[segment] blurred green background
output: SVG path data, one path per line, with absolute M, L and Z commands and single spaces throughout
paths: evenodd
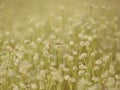
M 9 29 L 10 29 L 9 26 L 10 26 L 17 22 L 17 21 L 21 21 L 21 22 L 23 21 L 30 15 L 36 16 L 41 18 L 49 14 L 49 12 L 55 12 L 59 11 L 60 6 L 65 6 L 65 11 L 67 12 L 71 12 L 77 9 L 81 11 L 81 15 L 82 14 L 86 11 L 85 7 L 84 9 L 85 3 L 92 3 L 96 5 L 97 6 L 104 6 L 104 5 L 108 7 L 111 12 L 111 14 L 119 14 L 120 16 L 120 5 L 119 7 L 120 3 L 120 0 L 0 0 L 0 30 L 4 28 Z

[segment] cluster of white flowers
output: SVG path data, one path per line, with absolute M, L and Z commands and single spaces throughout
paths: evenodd
M 0 90 L 103 90 L 120 89 L 120 44 L 119 17 L 115 15 L 108 17 L 107 16 L 108 11 L 104 12 L 105 13 L 100 14 L 102 11 L 107 10 L 107 7 L 98 7 L 93 4 L 86 4 L 86 8 L 89 7 L 88 11 L 91 14 L 82 16 L 79 10 L 75 10 L 72 14 L 66 15 L 66 8 L 63 6 L 60 7 L 60 16 L 55 13 L 48 14 L 44 20 L 40 20 L 39 16 L 28 16 L 28 20 L 26 20 L 24 26 L 21 22 L 21 27 L 24 31 L 20 33 L 18 29 L 10 31 L 6 29 L 0 30 Z M 90 10 L 98 10 L 98 13 Z M 1 26 L 1 21 L 0 24 Z

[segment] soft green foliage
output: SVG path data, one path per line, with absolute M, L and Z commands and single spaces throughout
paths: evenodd
M 37 15 L 31 14 L 27 14 L 19 16 L 21 20 L 15 17 L 11 25 L 11 19 L 4 14 L 11 9 L 6 9 L 6 10 L 0 17 L 1 20 L 0 25 L 0 90 L 119 90 L 120 88 L 120 25 L 120 21 L 119 12 L 111 9 L 105 6 L 100 5 L 98 6 L 92 3 L 85 3 L 84 10 L 81 11 L 77 6 L 75 10 L 71 9 L 67 10 L 65 6 L 61 6 L 54 12 L 50 13 L 46 12 L 43 17 L 39 17 L 39 12 Z M 4 8 L 4 5 L 2 4 L 0 9 Z

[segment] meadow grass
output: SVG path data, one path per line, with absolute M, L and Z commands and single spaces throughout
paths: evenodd
M 64 6 L 60 7 L 56 13 L 56 11 L 45 15 L 42 19 L 38 16 L 30 15 L 24 20 L 20 22 L 16 22 L 10 29 L 11 24 L 7 23 L 7 27 L 5 23 L 1 23 L 0 36 L 0 90 L 119 90 L 120 88 L 120 29 L 119 24 L 120 26 L 120 20 L 119 13 L 115 13 L 104 6 L 97 6 L 88 2 L 85 6 L 85 10 L 83 14 L 79 9 L 68 13 Z

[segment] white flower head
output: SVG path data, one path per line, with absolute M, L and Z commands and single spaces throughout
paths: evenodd
M 69 44 L 71 46 L 75 45 L 74 44 L 74 41 L 70 41 Z
M 64 78 L 65 80 L 69 80 L 70 78 L 70 76 L 69 75 L 65 75 Z
M 101 65 L 102 63 L 102 61 L 100 60 L 96 60 L 95 63 L 97 65 Z
M 35 90 L 37 89 L 37 85 L 34 83 L 32 83 L 31 86 L 32 89 Z

